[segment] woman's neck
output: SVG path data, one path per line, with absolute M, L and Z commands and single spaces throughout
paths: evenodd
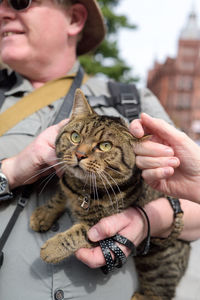
M 31 61 L 29 62 L 24 63 L 24 65 L 22 68 L 22 62 L 20 62 L 19 66 L 16 64 L 13 69 L 29 80 L 35 89 L 40 87 L 46 83 L 57 78 L 64 76 L 72 69 L 77 59 L 75 55 L 71 55 L 67 56 L 63 57 L 55 59 L 52 61 L 46 63 L 44 62 L 38 62 L 32 63 Z

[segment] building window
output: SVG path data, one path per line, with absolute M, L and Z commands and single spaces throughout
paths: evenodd
M 177 89 L 180 90 L 191 91 L 193 87 L 193 78 L 190 76 L 179 76 L 177 79 Z
M 196 53 L 196 49 L 195 49 L 191 47 L 183 47 L 180 49 L 181 55 L 186 56 L 194 56 Z
M 180 69 L 184 71 L 193 71 L 194 70 L 195 64 L 193 62 L 189 61 L 190 62 L 186 61 L 181 61 L 179 67 L 180 65 Z
M 176 108 L 179 110 L 185 109 L 189 109 L 191 105 L 191 96 L 189 94 L 185 93 L 179 93 L 177 96 Z

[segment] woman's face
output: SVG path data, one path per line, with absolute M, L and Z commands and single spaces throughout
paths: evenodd
M 29 8 L 24 11 L 15 11 L 8 5 L 7 0 L 4 0 L 0 5 L 0 54 L 2 61 L 14 69 L 16 64 L 32 62 L 41 62 L 41 67 L 43 63 L 51 63 L 52 57 L 57 57 L 62 50 L 65 51 L 67 35 L 67 30 L 70 20 L 68 16 L 68 9 L 66 9 L 52 0 L 33 0 Z

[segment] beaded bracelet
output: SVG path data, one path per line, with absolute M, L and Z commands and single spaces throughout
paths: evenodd
M 159 246 L 163 247 L 167 247 L 172 241 L 177 239 L 179 236 L 184 226 L 183 217 L 184 212 L 183 211 L 181 208 L 180 202 L 178 198 L 173 198 L 175 197 L 168 196 L 167 198 L 173 210 L 174 214 L 174 219 L 173 226 L 172 230 L 170 234 L 167 238 L 152 238 L 152 243 Z

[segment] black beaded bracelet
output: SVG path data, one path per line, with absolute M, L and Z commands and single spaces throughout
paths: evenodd
M 183 217 L 184 212 L 183 211 L 181 208 L 180 202 L 178 198 L 173 198 L 175 197 L 168 196 L 167 199 L 169 202 L 173 210 L 174 214 L 174 220 L 172 230 L 169 236 L 165 238 L 152 238 L 152 243 L 155 245 L 162 247 L 168 247 L 168 245 L 170 245 L 172 241 L 177 240 L 184 226 Z

